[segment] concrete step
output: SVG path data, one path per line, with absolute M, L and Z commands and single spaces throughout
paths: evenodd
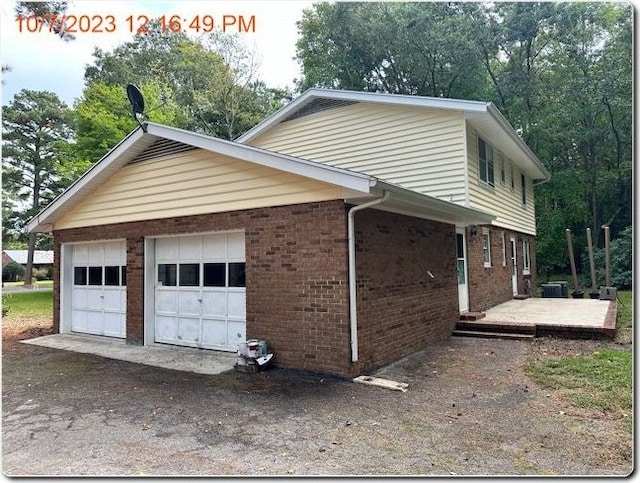
M 463 330 L 455 329 L 452 334 L 453 336 L 462 337 L 490 338 L 510 339 L 515 340 L 526 340 L 531 339 L 535 336 L 532 334 L 496 332 L 477 331 L 471 330 Z
M 463 312 L 465 313 L 460 313 L 460 317 L 459 315 L 460 320 L 465 321 L 475 321 L 484 318 L 487 314 L 483 312 Z
M 517 324 L 506 322 L 486 321 L 482 320 L 476 321 L 470 321 L 462 320 L 457 323 L 455 329 L 460 330 L 465 330 L 492 333 L 513 333 L 520 334 L 535 335 L 535 325 L 531 324 Z

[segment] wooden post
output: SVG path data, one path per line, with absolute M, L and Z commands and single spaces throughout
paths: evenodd
M 578 282 L 573 250 L 571 234 L 571 230 L 566 228 L 566 234 L 569 254 L 570 262 L 572 273 L 574 285 L 574 291 L 578 291 Z
M 610 226 L 604 225 L 601 227 L 604 229 L 605 237 L 605 287 L 611 287 L 610 280 L 610 256 L 609 252 L 610 248 L 609 249 L 610 235 Z
M 588 248 L 590 267 L 592 287 L 592 291 L 595 292 L 597 289 L 596 275 L 594 261 L 594 260 L 591 231 L 590 228 L 586 228 L 586 234 L 587 238 Z

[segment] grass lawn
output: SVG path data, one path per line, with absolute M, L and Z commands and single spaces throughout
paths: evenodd
M 580 407 L 599 410 L 605 412 L 620 412 L 628 414 L 632 406 L 632 353 L 628 350 L 604 349 L 588 355 L 567 356 L 558 358 L 555 357 L 536 361 L 530 360 L 525 369 L 530 377 L 537 383 L 543 387 L 561 390 L 571 402 Z
M 610 343 L 603 343 L 602 349 L 595 350 L 590 354 L 573 355 L 558 357 L 529 357 L 525 364 L 525 371 L 535 382 L 543 387 L 559 390 L 565 397 L 578 407 L 598 410 L 608 413 L 617 413 L 629 418 L 632 407 L 632 351 L 630 350 L 633 312 L 631 291 L 622 291 L 617 293 L 619 297 L 616 342 L 627 347 L 619 348 Z
M 32 291 L 34 292 L 6 293 L 2 295 L 2 302 L 3 312 L 7 310 L 6 316 L 11 317 L 29 317 L 42 318 L 51 317 L 53 308 L 53 291 Z
M 632 318 L 633 320 L 633 310 L 632 291 L 618 291 L 618 299 L 615 341 L 621 344 L 631 344 L 633 337 Z

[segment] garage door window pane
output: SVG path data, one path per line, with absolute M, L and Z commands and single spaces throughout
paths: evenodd
M 229 287 L 245 287 L 245 263 L 229 263 Z
M 122 266 L 121 269 L 121 286 L 126 286 L 126 266 Z
M 206 287 L 225 287 L 225 263 L 204 263 L 204 280 L 203 285 Z
M 105 286 L 120 286 L 119 274 L 120 276 L 120 266 L 105 266 Z
M 179 286 L 199 286 L 199 264 L 179 264 L 179 275 L 180 273 L 179 282 Z
M 103 284 L 102 275 L 102 267 L 89 267 L 89 275 L 88 279 L 89 285 L 101 285 Z
M 164 286 L 176 286 L 176 264 L 158 264 L 158 279 L 159 285 Z
M 74 285 L 87 285 L 87 267 L 74 267 Z

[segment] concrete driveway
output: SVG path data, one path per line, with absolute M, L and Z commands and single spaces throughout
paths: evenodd
M 175 370 L 211 375 L 218 374 L 233 370 L 237 357 L 235 353 L 197 349 L 166 345 L 138 346 L 126 344 L 124 339 L 86 335 L 68 334 L 52 334 L 22 341 L 23 343 L 88 354 L 92 354 L 107 358 Z

